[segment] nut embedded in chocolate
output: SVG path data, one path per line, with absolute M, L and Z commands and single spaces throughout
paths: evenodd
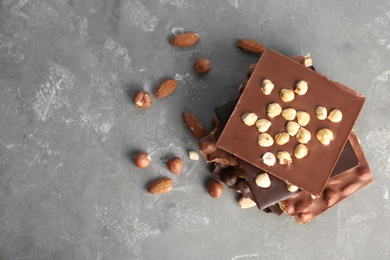
M 270 95 L 274 87 L 274 85 L 269 79 L 265 79 L 262 81 L 262 85 L 261 89 L 264 95 Z
M 326 128 L 322 128 L 324 129 L 320 129 L 316 134 L 316 137 L 322 144 L 327 145 L 328 145 L 333 138 L 333 132 L 330 130 Z
M 315 111 L 317 119 L 320 120 L 325 120 L 327 117 L 327 110 L 326 108 L 322 106 L 318 106 Z
M 288 89 L 281 89 L 280 92 L 280 97 L 283 102 L 289 102 L 293 101 L 295 96 L 293 91 Z
M 308 83 L 306 81 L 302 80 L 298 82 L 297 82 L 294 88 L 294 92 L 298 94 L 298 95 L 302 95 L 306 94 L 306 93 L 308 89 Z
M 235 167 L 231 166 L 229 166 L 220 171 L 220 177 L 221 181 L 225 183 L 228 187 L 232 187 L 237 181 L 238 177 L 238 173 Z
M 236 187 L 238 191 L 240 191 L 243 196 L 247 196 L 251 194 L 250 188 L 249 187 L 247 183 L 244 179 L 238 179 L 236 183 Z
M 255 182 L 257 185 L 258 186 L 262 188 L 266 188 L 270 187 L 271 183 L 269 176 L 266 172 L 265 172 L 258 174 L 255 178 Z
M 271 126 L 271 122 L 269 120 L 261 118 L 262 119 L 258 119 L 255 124 L 258 130 L 258 131 L 263 133 L 267 131 L 270 127 Z
M 208 136 L 203 137 L 200 139 L 199 140 L 199 148 L 202 153 L 208 155 L 206 154 L 210 154 L 213 152 L 217 149 L 216 142 L 213 137 L 208 135 Z
M 289 121 L 294 120 L 296 116 L 296 110 L 292 108 L 286 108 L 282 110 L 282 114 L 283 118 Z
M 331 110 L 328 116 L 328 118 L 331 122 L 335 122 L 336 123 L 341 121 L 342 119 L 342 112 L 338 109 L 334 109 L 332 110 Z

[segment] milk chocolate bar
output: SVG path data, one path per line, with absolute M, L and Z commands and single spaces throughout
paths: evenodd
M 255 68 L 235 108 L 217 142 L 218 147 L 259 168 L 316 196 L 321 194 L 333 170 L 366 98 L 355 91 L 329 80 L 324 76 L 274 51 L 267 49 L 263 54 L 259 62 Z M 289 120 L 280 115 L 271 115 L 266 106 L 275 103 L 279 104 L 282 109 L 292 108 L 299 112 L 306 112 L 310 117 L 309 123 L 301 123 L 297 115 L 292 121 L 298 121 L 299 130 L 306 135 L 291 135 L 288 142 L 277 145 L 277 134 L 286 132 L 286 124 Z M 266 132 L 274 141 L 271 146 L 267 141 L 266 146 L 259 145 L 259 136 L 263 134 L 254 126 L 248 126 L 243 122 L 242 116 L 247 113 L 254 113 L 259 118 L 268 119 L 271 123 L 271 127 Z M 295 84 L 302 80 L 308 83 L 308 90 L 304 95 L 296 94 L 294 99 L 288 102 L 283 99 L 281 94 L 283 89 L 296 90 Z M 321 120 L 317 118 L 316 111 L 317 106 L 323 106 L 329 111 L 336 109 L 342 112 L 342 121 L 334 122 L 329 119 Z M 267 151 L 278 156 L 283 152 L 277 163 L 271 166 L 264 163 L 261 159 Z M 303 143 L 309 152 L 306 157 L 300 159 L 294 156 L 294 150 L 299 143 Z M 264 79 L 270 79 L 275 87 L 269 95 L 263 94 L 261 87 Z M 323 144 L 321 138 L 326 138 L 330 140 L 330 144 Z M 297 136 L 305 136 L 304 140 Z M 307 140 L 308 135 L 311 139 Z
M 364 187 L 373 181 L 372 174 L 358 138 L 355 132 L 353 130 L 349 138 L 351 145 L 355 152 L 360 163 L 359 165 L 340 174 L 329 179 L 321 196 L 313 199 L 309 192 L 301 192 L 290 197 L 280 202 L 280 206 L 285 212 L 291 216 L 294 216 L 299 223 L 307 223 L 316 217 L 335 205 Z

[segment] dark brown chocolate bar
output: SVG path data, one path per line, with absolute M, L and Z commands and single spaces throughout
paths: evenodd
M 355 132 L 352 132 L 349 138 L 349 140 L 355 152 L 360 163 L 359 165 L 340 174 L 329 179 L 321 196 L 313 199 L 310 194 L 306 192 L 302 192 L 280 202 L 280 206 L 287 214 L 294 216 L 299 223 L 307 223 L 327 210 L 372 182 L 373 178 L 368 163 L 366 159 L 359 140 Z
M 320 195 L 335 166 L 365 100 L 363 96 L 350 89 L 330 81 L 324 76 L 272 50 L 266 50 L 259 61 L 246 86 L 233 113 L 217 141 L 217 146 L 257 167 L 316 196 Z M 266 106 L 271 103 L 278 103 L 284 108 L 291 107 L 299 111 L 306 111 L 310 116 L 310 123 L 305 127 L 311 134 L 311 139 L 306 145 L 309 152 L 305 158 L 299 159 L 293 158 L 293 162 L 288 165 L 276 164 L 272 166 L 265 165 L 260 159 L 267 151 L 276 154 L 280 151 L 287 151 L 290 155 L 299 142 L 292 136 L 289 142 L 283 145 L 274 144 L 270 147 L 260 147 L 257 140 L 260 133 L 255 126 L 249 127 L 242 122 L 241 116 L 248 112 L 253 112 L 260 118 L 265 118 L 271 121 L 271 128 L 267 131 L 273 138 L 277 133 L 284 132 L 287 121 L 281 115 L 270 119 L 267 115 Z M 285 104 L 279 97 L 279 93 L 282 88 L 293 89 L 296 82 L 304 79 L 309 85 L 309 89 L 304 96 L 296 95 L 294 100 Z M 326 120 L 317 120 L 315 113 L 315 108 L 320 105 L 326 107 L 329 111 L 336 108 L 342 111 L 343 117 L 342 122 L 336 123 Z M 333 133 L 334 137 L 329 145 L 325 145 L 316 139 L 316 132 L 323 128 L 329 128 Z M 261 84 L 264 79 L 270 79 L 276 86 L 270 95 L 264 95 L 261 90 Z

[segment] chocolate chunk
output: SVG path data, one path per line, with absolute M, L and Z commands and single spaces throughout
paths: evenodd
M 352 132 L 349 138 L 351 145 L 355 152 L 360 163 L 359 165 L 333 177 L 330 178 L 321 196 L 317 198 L 313 199 L 310 194 L 306 192 L 302 192 L 280 202 L 280 205 L 287 214 L 294 216 L 299 223 L 307 223 L 327 210 L 372 182 L 372 175 L 360 143 L 355 132 Z M 364 175 L 364 179 L 360 177 Z
M 226 184 L 227 186 L 231 187 L 235 184 L 236 184 L 238 176 L 238 173 L 236 168 L 232 166 L 229 166 L 220 171 L 220 180 Z

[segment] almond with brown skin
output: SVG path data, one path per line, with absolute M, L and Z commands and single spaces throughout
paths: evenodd
M 206 130 L 204 126 L 200 121 L 192 112 L 188 111 L 184 111 L 183 116 L 184 121 L 186 125 L 191 132 L 195 137 L 199 139 L 207 135 L 207 134 Z
M 199 36 L 198 34 L 191 32 L 186 32 L 188 33 L 184 33 L 172 36 L 169 40 L 169 41 L 173 46 L 180 47 L 189 47 L 194 45 L 198 42 L 200 37 Z
M 247 39 L 238 39 L 236 43 L 237 47 L 245 51 L 255 54 L 261 54 L 264 52 L 265 48 L 265 46 L 259 42 L 253 40 Z
M 178 84 L 176 80 L 172 79 L 168 79 L 159 85 L 154 94 L 156 98 L 161 99 L 159 98 L 164 98 L 170 95 L 176 88 Z
M 172 185 L 172 180 L 169 178 L 162 178 L 150 184 L 147 189 L 148 193 L 153 194 L 164 194 L 168 192 L 172 189 L 173 183 Z

